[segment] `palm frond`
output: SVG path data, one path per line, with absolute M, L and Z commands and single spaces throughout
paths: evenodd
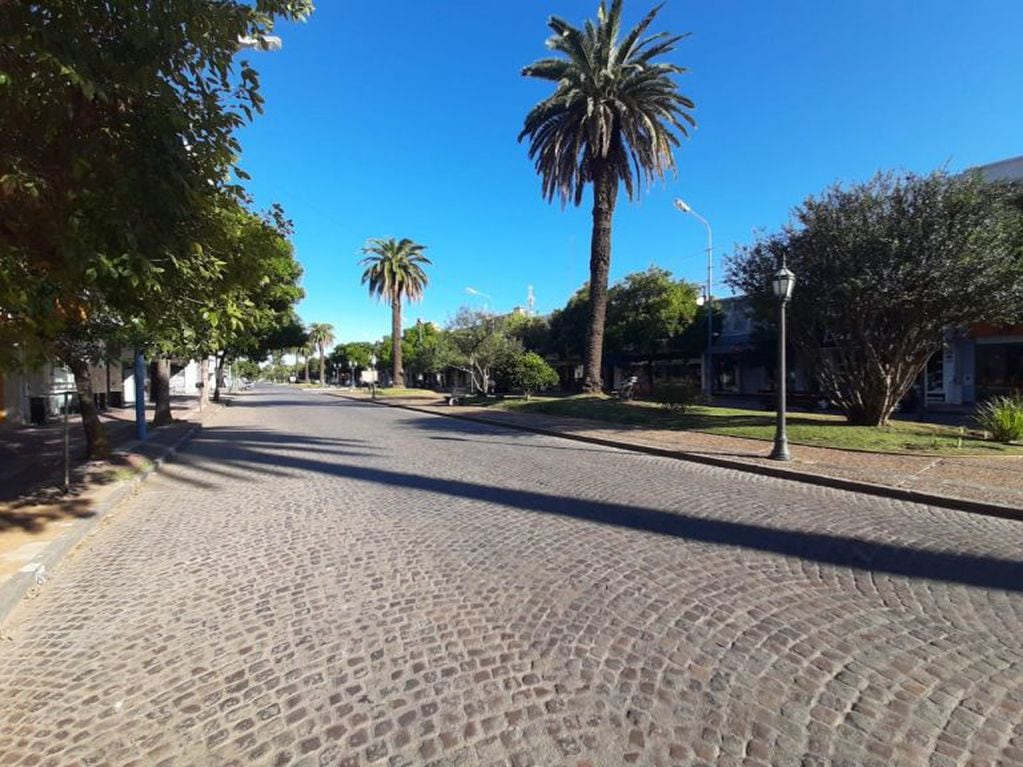
M 683 67 L 657 59 L 673 51 L 686 35 L 647 32 L 662 6 L 656 6 L 620 40 L 622 0 L 600 1 L 596 21 L 585 21 L 581 29 L 558 17 L 551 17 L 547 23 L 554 34 L 547 43 L 554 55 L 523 68 L 523 75 L 556 82 L 554 93 L 534 106 L 526 116 L 518 141 L 529 140 L 529 154 L 541 179 L 543 197 L 581 204 L 583 189 L 593 177 L 593 162 L 608 164 L 630 198 L 639 195 L 642 184 L 658 179 L 675 169 L 674 151 L 697 123 L 692 114 L 693 101 L 679 92 L 675 77 L 686 73 Z

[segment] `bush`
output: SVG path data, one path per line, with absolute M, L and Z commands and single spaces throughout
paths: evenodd
M 660 386 L 657 386 L 654 392 L 653 399 L 667 409 L 681 413 L 685 413 L 688 408 L 697 403 L 700 396 L 699 388 L 690 381 Z
M 560 380 L 556 371 L 540 356 L 530 351 L 515 356 L 509 363 L 504 373 L 511 388 L 522 390 L 528 398 L 534 392 L 557 386 Z
M 1019 394 L 993 397 L 979 405 L 974 418 L 981 428 L 990 433 L 993 439 L 1000 442 L 1010 442 L 1023 440 L 1023 395 Z

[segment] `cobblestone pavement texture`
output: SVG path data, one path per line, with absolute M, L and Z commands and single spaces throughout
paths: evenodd
M 804 473 L 890 486 L 972 501 L 995 503 L 1023 510 L 1023 456 L 1009 455 L 958 457 L 862 452 L 790 444 L 793 458 L 784 468 Z M 387 403 L 407 405 L 440 413 L 459 413 L 506 424 L 518 424 L 566 433 L 706 455 L 774 467 L 778 464 L 767 457 L 771 450 L 770 442 L 695 432 L 645 428 L 583 419 L 469 406 L 454 409 L 438 404 L 438 397 L 430 395 L 405 398 L 390 397 Z M 332 391 L 336 396 L 354 396 L 344 391 Z
M 1023 525 L 366 404 L 271 388 L 243 396 L 54 574 L 46 589 L 12 615 L 0 647 L 0 763 L 31 765 L 566 765 L 991 765 L 1023 762 Z

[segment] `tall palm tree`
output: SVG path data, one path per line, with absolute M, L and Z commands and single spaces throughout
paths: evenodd
M 318 351 L 319 361 L 320 385 L 325 386 L 325 351 L 326 347 L 332 345 L 334 341 L 334 326 L 328 323 L 314 323 L 309 327 L 308 335 L 310 344 L 314 345 Z
M 307 340 L 303 345 L 295 348 L 295 354 L 296 368 L 298 364 L 299 355 L 303 356 L 305 373 L 304 378 L 305 384 L 310 382 L 309 360 L 314 350 L 312 343 Z M 296 369 L 296 378 L 300 372 Z
M 432 263 L 423 254 L 424 246 L 406 238 L 400 240 L 390 239 L 370 239 L 363 251 L 367 256 L 359 263 L 366 267 L 362 277 L 362 284 L 368 284 L 371 295 L 390 302 L 392 312 L 393 386 L 404 387 L 404 371 L 402 366 L 401 339 L 401 300 L 416 301 L 421 299 L 428 281 L 423 266 Z
M 689 111 L 695 107 L 691 100 L 680 93 L 673 77 L 686 71 L 677 65 L 653 60 L 672 51 L 683 37 L 665 33 L 645 34 L 661 7 L 655 8 L 620 41 L 622 0 L 612 0 L 610 8 L 601 0 L 595 24 L 590 20 L 580 29 L 553 15 L 548 23 L 554 34 L 546 43 L 559 57 L 539 60 L 521 71 L 523 75 L 556 82 L 555 91 L 527 114 L 519 140 L 529 137 L 529 155 L 542 179 L 542 194 L 550 202 L 557 193 L 564 205 L 570 200 L 579 206 L 587 183 L 593 186 L 593 221 L 590 262 L 590 310 L 585 358 L 584 390 L 601 390 L 601 364 L 611 251 L 612 219 L 620 182 L 631 200 L 639 195 L 640 187 L 676 169 L 673 150 L 695 122 Z

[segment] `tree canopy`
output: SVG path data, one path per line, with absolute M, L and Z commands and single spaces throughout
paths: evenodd
M 738 248 L 729 263 L 728 280 L 733 287 L 753 297 L 761 317 L 772 321 L 776 311 L 769 278 L 783 261 L 797 276 L 789 311 L 789 335 L 796 348 L 812 368 L 822 389 L 854 423 L 883 424 L 933 353 L 939 351 L 948 336 L 975 322 L 1018 322 L 1023 314 L 1023 222 L 1020 185 L 985 182 L 973 174 L 953 176 L 940 171 L 926 175 L 882 173 L 865 183 L 831 187 L 794 210 L 792 223 L 777 233 L 766 235 L 751 245 Z

